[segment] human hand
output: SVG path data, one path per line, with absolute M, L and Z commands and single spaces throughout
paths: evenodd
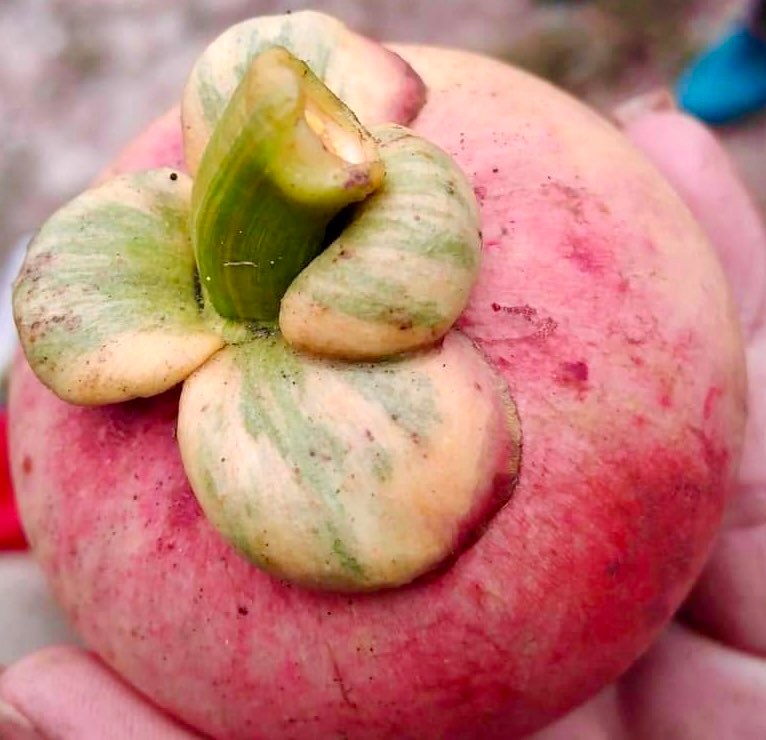
M 4 740 L 102 740 L 107 737 L 116 740 L 198 740 L 200 736 L 183 728 L 132 689 L 95 657 L 78 648 L 68 646 L 47 648 L 24 659 L 0 674 L 0 737 Z
M 626 133 L 660 168 L 684 198 L 713 242 L 732 284 L 748 346 L 747 362 L 750 375 L 750 418 L 738 491 L 729 506 L 723 529 L 710 562 L 682 614 L 643 659 L 617 683 L 605 689 L 595 699 L 537 735 L 536 740 L 619 738 L 766 738 L 766 613 L 766 556 L 766 397 L 766 277 L 766 233 L 752 204 L 718 143 L 703 127 L 676 112 L 646 113 L 625 123 Z M 61 739 L 130 738 L 190 739 L 194 737 L 140 697 L 96 659 L 75 648 L 52 648 L 30 656 L 0 675 L 0 723 L 0 737 L 12 740 L 41 736 Z

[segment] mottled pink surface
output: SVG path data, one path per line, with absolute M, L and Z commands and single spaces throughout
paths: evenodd
M 619 674 L 646 646 L 677 606 L 699 570 L 717 526 L 740 447 L 743 411 L 741 351 L 729 301 L 717 264 L 697 227 L 671 190 L 613 129 L 577 104 L 518 73 L 475 58 L 412 50 L 405 52 L 429 85 L 429 101 L 415 126 L 454 155 L 472 180 L 481 205 L 485 251 L 482 273 L 460 327 L 479 343 L 504 376 L 519 408 L 524 438 L 520 480 L 512 498 L 477 543 L 444 572 L 405 589 L 359 597 L 313 593 L 272 580 L 236 555 L 206 523 L 186 483 L 174 436 L 177 394 L 95 410 L 67 406 L 42 388 L 21 361 L 14 370 L 11 397 L 14 472 L 27 532 L 59 598 L 90 645 L 139 689 L 191 724 L 219 737 L 511 737 L 541 725 Z M 143 151 L 177 153 L 177 132 L 163 145 L 144 146 Z

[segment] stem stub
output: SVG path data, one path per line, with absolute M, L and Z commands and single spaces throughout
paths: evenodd
M 225 318 L 272 323 L 278 316 L 280 300 L 294 278 L 321 251 L 329 222 L 346 206 L 362 200 L 380 186 L 385 176 L 375 140 L 361 125 L 350 110 L 303 63 L 282 47 L 272 47 L 254 58 L 213 133 L 195 179 L 192 200 L 192 236 L 202 287 L 218 312 Z

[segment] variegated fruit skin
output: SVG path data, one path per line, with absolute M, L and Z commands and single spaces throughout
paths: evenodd
M 503 375 L 519 409 L 524 438 L 520 478 L 513 497 L 471 548 L 443 571 L 412 586 L 366 596 L 322 594 L 278 583 L 239 557 L 204 520 L 186 481 L 174 436 L 178 395 L 98 409 L 70 408 L 44 389 L 21 362 L 15 367 L 11 391 L 11 439 L 14 474 L 25 527 L 57 596 L 88 643 L 136 687 L 183 720 L 216 737 L 511 738 L 543 725 L 618 675 L 650 642 L 686 594 L 706 555 L 736 468 L 744 420 L 744 375 L 739 334 L 721 271 L 697 225 L 666 183 L 609 124 L 544 83 L 492 61 L 445 50 L 400 48 L 429 86 L 428 101 L 413 127 L 457 158 L 480 200 L 484 248 L 480 278 L 459 324 Z M 166 128 L 168 138 L 150 145 L 152 131 L 133 150 L 130 166 L 157 164 L 156 152 L 177 152 L 177 135 Z

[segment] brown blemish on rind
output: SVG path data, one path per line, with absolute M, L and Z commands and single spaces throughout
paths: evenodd
M 563 208 L 573 216 L 575 223 L 582 224 L 586 222 L 585 206 L 590 200 L 587 195 L 582 193 L 579 189 L 562 183 L 554 182 L 546 182 L 540 186 L 542 191 L 552 204 L 557 205 Z
M 493 312 L 505 314 L 507 318 L 504 323 L 503 328 L 504 341 L 540 340 L 545 339 L 554 333 L 557 328 L 557 323 L 552 317 L 541 317 L 536 309 L 528 305 L 514 305 L 510 306 L 494 302 L 491 306 Z

